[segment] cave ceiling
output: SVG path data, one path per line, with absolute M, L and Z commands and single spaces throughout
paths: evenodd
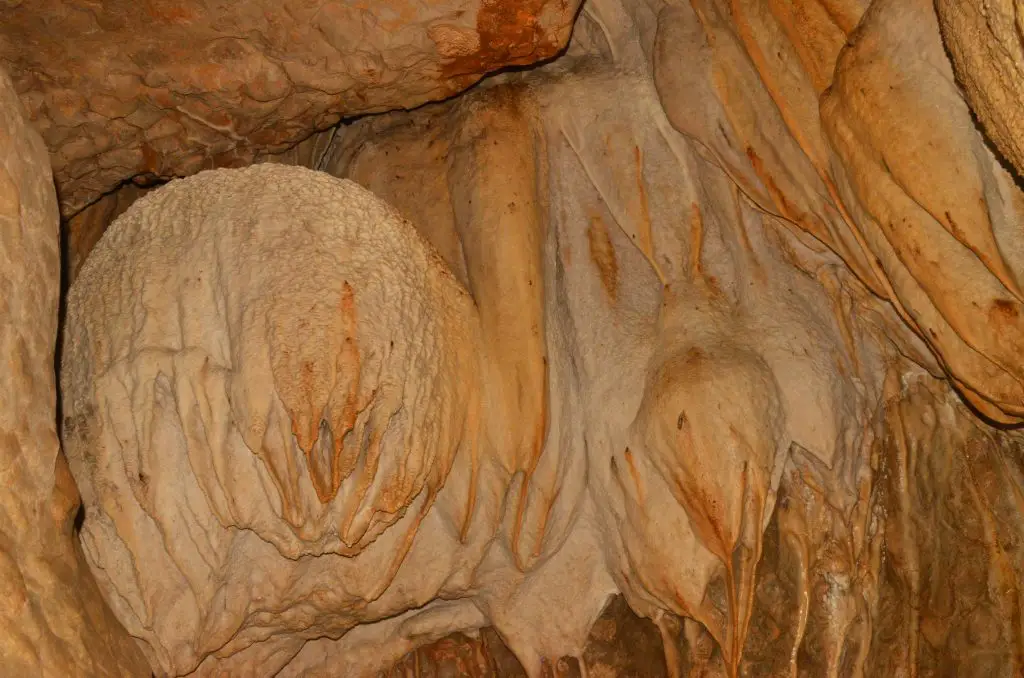
M 410 108 L 459 93 L 492 71 L 553 58 L 567 43 L 579 0 L 481 0 L 365 2 L 302 0 L 244 2 L 160 0 L 51 0 L 24 2 L 3 2 L 0 61 L 11 76 L 29 116 L 50 149 L 63 214 L 70 215 L 132 177 L 151 180 L 189 175 L 204 168 L 247 165 L 261 152 L 285 150 L 316 130 L 326 129 L 344 118 L 394 109 Z

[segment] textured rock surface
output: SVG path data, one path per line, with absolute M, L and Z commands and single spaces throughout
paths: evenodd
M 455 281 L 462 281 L 475 303 L 456 331 L 439 331 L 441 349 L 479 361 L 479 382 L 458 377 L 460 389 L 406 402 L 402 412 L 416 421 L 439 408 L 461 413 L 479 387 L 479 446 L 381 446 L 380 465 L 424 467 L 433 454 L 451 463 L 431 465 L 446 483 L 424 515 L 431 493 L 411 484 L 387 508 L 423 521 L 400 569 L 387 545 L 407 534 L 403 523 L 379 523 L 378 540 L 363 551 L 338 517 L 305 528 L 287 513 L 295 505 L 342 517 L 365 473 L 340 466 L 341 493 L 315 492 L 320 471 L 305 458 L 346 426 L 316 427 L 321 410 L 247 405 L 256 395 L 284 401 L 291 386 L 251 371 L 245 356 L 284 366 L 282 376 L 306 373 L 272 337 L 303 337 L 303 349 L 334 355 L 330 340 L 373 329 L 373 342 L 358 341 L 358 355 L 377 355 L 389 341 L 418 346 L 408 330 L 440 300 L 389 303 L 362 288 L 391 269 L 371 234 L 412 234 L 413 226 L 380 222 L 349 245 L 369 267 L 358 277 L 337 264 L 309 259 L 309 245 L 284 241 L 347 209 L 343 190 L 322 206 L 330 180 L 287 168 L 208 174 L 152 193 L 123 215 L 87 262 L 71 293 L 64 385 L 69 414 L 96 409 L 83 433 L 67 431 L 67 448 L 87 506 L 82 538 L 109 597 L 162 673 L 271 670 L 294 676 L 377 671 L 414 646 L 465 629 L 492 624 L 532 676 L 568 657 L 584 661 L 588 633 L 610 596 L 620 590 L 633 608 L 671 632 L 676 617 L 697 618 L 721 648 L 724 664 L 738 668 L 752 609 L 761 539 L 791 446 L 855 476 L 864 453 L 862 423 L 879 401 L 882 369 L 877 346 L 844 340 L 844 312 L 821 286 L 791 266 L 792 257 L 837 287 L 848 278 L 836 257 L 804 247 L 737 193 L 721 170 L 697 156 L 664 117 L 652 78 L 617 66 L 589 76 L 553 67 L 550 86 L 498 85 L 452 104 L 351 126 L 320 164 L 369 184 L 408 215 L 427 204 L 437 208 L 415 219 Z M 304 308 L 337 308 L 329 290 L 340 275 L 350 283 L 356 308 L 389 309 L 379 323 L 362 311 L 344 328 L 309 334 Z M 334 358 L 312 362 L 312 378 L 349 384 L 357 364 Z M 262 257 L 239 244 L 265 229 L 278 235 Z M 263 284 L 259 276 L 301 274 L 305 289 Z M 272 331 L 243 348 L 248 324 L 264 317 Z M 275 433 L 274 446 L 246 430 L 252 417 Z M 258 480 L 262 464 L 301 489 Z M 428 274 L 418 254 L 403 266 L 404 277 Z M 640 46 L 627 33 L 619 46 L 639 64 Z M 189 492 L 180 482 L 206 488 L 177 509 Z M 219 502 L 263 513 L 263 523 Z M 300 568 L 287 557 L 317 556 Z M 300 311 L 277 317 L 275 304 Z M 357 572 L 373 573 L 363 591 Z M 630 20 L 610 13 L 605 25 Z
M 112 221 L 121 214 L 136 200 L 151 189 L 128 184 L 120 189 L 104 196 L 64 222 L 64 273 L 66 282 L 70 284 L 77 276 L 87 256 Z
M 815 30 L 805 30 L 785 9 L 769 3 L 706 3 L 706 12 L 680 7 L 666 10 L 660 18 L 654 67 L 666 113 L 676 126 L 700 140 L 762 208 L 781 215 L 839 254 L 868 287 L 891 302 L 906 322 L 926 343 L 962 393 L 982 414 L 1002 422 L 1019 422 L 1024 411 L 1020 350 L 1020 238 L 1014 225 L 1020 221 L 1020 191 L 988 150 L 955 86 L 930 2 L 876 0 L 863 15 L 822 12 L 799 17 L 801 22 L 814 21 Z M 816 76 L 831 69 L 821 63 L 829 51 L 837 57 L 830 82 Z M 681 69 L 678 64 L 695 60 L 705 69 Z M 832 48 L 806 44 L 815 39 Z
M 605 524 L 606 551 L 609 569 L 634 608 L 659 620 L 674 668 L 703 665 L 719 672 L 737 660 L 751 610 L 759 530 L 748 528 L 768 518 L 786 454 L 775 454 L 798 442 L 802 467 L 830 463 L 836 471 L 831 495 L 852 507 L 866 478 L 871 413 L 879 401 L 882 369 L 867 318 L 897 331 L 900 321 L 866 294 L 828 251 L 807 249 L 776 220 L 755 210 L 722 173 L 667 124 L 651 79 L 631 70 L 582 77 L 590 47 L 580 44 L 580 62 L 552 66 L 532 91 L 544 135 L 537 145 L 547 157 L 549 243 L 545 293 L 558 299 L 547 322 L 565 328 L 548 343 L 553 410 L 585 413 L 577 444 L 564 432 L 553 443 L 554 411 L 542 463 L 551 455 L 561 475 L 540 497 L 562 496 L 575 473 L 576 449 L 587 449 L 587 491 Z M 499 106 L 523 88 L 507 87 L 471 96 L 454 108 L 439 107 L 363 121 L 346 129 L 320 165 L 370 186 L 417 222 L 415 211 L 431 205 L 428 236 L 440 252 L 456 252 L 449 265 L 459 271 L 458 252 L 438 224 L 457 202 L 461 182 L 431 180 L 430 157 L 439 168 L 460 149 L 456 132 L 466 108 Z M 600 41 L 603 26 L 629 24 L 622 15 L 593 13 L 588 6 L 576 31 L 580 40 Z M 574 511 L 557 505 L 523 530 L 545 544 L 559 541 L 555 518 Z M 642 53 L 626 30 L 615 47 L 626 66 L 642 64 Z M 570 341 L 571 365 L 558 377 L 558 348 Z M 710 634 L 678 620 L 682 616 L 699 619 Z M 731 554 L 732 574 L 711 549 Z M 900 338 L 909 353 L 921 349 L 909 335 Z M 795 263 L 814 275 L 811 279 L 793 269 Z
M 162 188 L 138 203 L 101 242 L 74 287 L 69 324 L 91 328 L 65 357 L 67 406 L 82 420 L 66 430 L 67 448 L 87 506 L 83 543 L 111 604 L 162 674 L 372 675 L 376 671 L 465 671 L 482 675 L 731 675 L 929 675 L 1015 676 L 1024 669 L 1020 621 L 1022 436 L 984 424 L 958 401 L 951 386 L 988 418 L 1015 423 L 1024 415 L 1020 340 L 1021 194 L 974 126 L 943 50 L 936 14 L 927 0 L 819 2 L 697 0 L 669 5 L 592 0 L 583 8 L 567 55 L 538 71 L 506 75 L 452 102 L 364 119 L 310 139 L 274 161 L 309 165 L 366 186 L 411 223 L 387 217 L 339 251 L 309 238 L 332 227 L 309 214 L 329 193 L 343 215 L 355 190 L 317 175 L 249 171 L 262 199 L 239 200 L 229 171 Z M 371 357 L 421 346 L 421 337 L 473 366 L 460 378 L 432 359 L 381 376 L 379 384 L 448 384 L 428 397 L 405 400 L 392 422 L 449 422 L 476 444 L 397 444 L 338 433 L 332 397 L 296 395 L 377 384 Z M 664 664 L 631 668 L 614 646 L 601 651 L 616 592 L 662 636 Z M 454 331 L 409 332 L 443 295 L 418 303 L 402 283 L 411 274 L 467 296 Z M 376 254 L 379 233 L 411 248 L 416 230 L 436 254 Z M 265 230 L 281 235 L 265 253 L 235 245 Z M 345 307 L 344 281 L 362 312 L 331 315 L 314 309 Z M 394 549 L 418 519 L 415 539 L 400 562 Z M 647 648 L 650 625 L 627 644 Z M 349 276 L 346 251 L 366 268 Z M 371 459 L 381 468 L 362 495 Z M 193 227 L 209 240 L 178 242 Z M 521 666 L 496 660 L 506 645 Z M 374 298 L 374 284 L 404 292 Z M 396 492 L 374 494 L 396 476 Z M 289 187 L 310 181 L 307 198 Z
M 871 443 L 871 484 L 863 484 L 859 501 L 847 507 L 827 499 L 839 495 L 827 469 L 802 464 L 784 478 L 776 514 L 765 536 L 765 555 L 759 567 L 757 601 L 745 655 L 749 675 L 789 675 L 795 666 L 804 675 L 846 676 L 902 675 L 1017 676 L 1024 666 L 1019 609 L 1021 580 L 1024 575 L 1019 498 L 1022 485 L 1022 437 L 992 431 L 951 396 L 945 383 L 926 376 L 891 372 L 886 383 L 885 405 L 876 423 L 882 434 Z
M 944 40 L 958 81 L 963 87 L 964 95 L 988 136 L 1020 175 L 1024 170 L 1024 116 L 1021 112 L 1024 105 L 1024 35 L 1022 31 L 1024 8 L 1021 3 L 1013 0 L 936 0 L 935 4 Z
M 349 0 L 225 3 L 206 0 L 161 0 L 98 2 L 87 0 L 45 0 L 41 2 L 4 2 L 0 32 L 0 64 L 8 68 L 31 117 L 50 149 L 63 212 L 68 216 L 133 175 L 184 176 L 208 167 L 247 165 L 260 150 L 285 148 L 317 129 L 324 129 L 345 116 L 413 106 L 452 95 L 501 67 L 527 64 L 553 57 L 567 42 L 579 0 L 459 0 L 425 3 L 400 0 L 367 3 Z
M 636 616 L 620 595 L 612 600 L 592 627 L 582 658 L 561 658 L 547 667 L 552 678 L 579 678 L 584 675 L 606 678 L 667 678 L 662 636 L 657 626 L 648 620 Z M 382 673 L 382 678 L 432 678 L 440 676 L 482 678 L 525 678 L 526 674 L 516 658 L 493 630 L 487 627 L 475 637 L 456 634 L 420 648 L 404 657 L 386 672 Z
M 0 495 L 0 674 L 7 676 L 142 676 L 147 669 L 141 654 L 105 605 L 72 537 L 72 524 L 80 499 L 59 446 L 56 428 L 56 393 L 53 369 L 59 293 L 58 214 L 45 148 L 37 134 L 28 127 L 10 79 L 0 70 L 0 351 L 5 361 L 0 374 L 0 473 L 4 490 Z
M 1014 336 L 1020 331 L 1020 240 L 1014 228 L 1022 205 L 1013 179 L 992 157 L 957 89 L 937 31 L 931 4 L 923 0 L 905 3 L 876 0 L 866 14 L 867 3 L 805 3 L 800 10 L 764 0 L 729 3 L 713 0 L 703 3 L 665 7 L 657 17 L 640 8 L 644 47 L 651 52 L 662 103 L 670 122 L 701 145 L 759 207 L 786 219 L 837 253 L 872 291 L 891 301 L 908 326 L 920 336 L 974 407 L 997 422 L 1018 422 L 1024 412 L 1024 395 Z M 588 49 L 600 53 L 606 40 L 602 33 Z M 970 14 L 972 5 L 965 2 L 954 14 Z
M 191 672 L 212 651 L 231 657 L 269 636 L 276 650 L 256 654 L 264 671 L 284 664 L 301 646 L 297 634 L 339 634 L 358 621 L 372 621 L 430 601 L 443 585 L 421 568 L 432 560 L 439 574 L 450 568 L 473 498 L 462 492 L 460 507 L 442 502 L 432 514 L 433 543 L 404 577 L 394 581 L 459 451 L 475 457 L 479 402 L 471 302 L 413 231 L 362 188 L 309 170 L 263 165 L 233 173 L 216 173 L 183 180 L 140 200 L 120 219 L 82 270 L 69 299 L 69 332 L 63 360 L 67 450 L 86 508 L 82 544 L 115 610 L 161 673 Z M 123 282 L 147 280 L 142 295 Z M 407 591 L 380 598 L 393 583 Z M 329 618 L 310 616 L 319 607 Z

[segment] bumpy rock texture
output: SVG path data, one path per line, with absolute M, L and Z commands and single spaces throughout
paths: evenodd
M 79 496 L 59 446 L 56 427 L 56 393 L 53 366 L 56 341 L 60 265 L 58 250 L 58 212 L 44 145 L 38 135 L 28 127 L 11 81 L 0 71 L 0 354 L 5 358 L 0 374 L 0 474 L 4 490 L 0 494 L 0 673 L 6 676 L 93 676 L 142 675 L 148 670 L 143 657 L 105 604 L 72 536 L 72 523 L 79 505 Z
M 564 57 L 531 72 L 505 74 L 454 101 L 358 120 L 257 160 L 322 170 L 266 166 L 206 173 L 154 191 L 128 208 L 80 265 L 105 223 L 136 197 L 123 192 L 82 213 L 70 234 L 79 273 L 70 296 L 64 371 L 65 446 L 86 507 L 81 542 L 103 593 L 159 675 L 432 675 L 454 670 L 473 675 L 915 675 L 1018 676 L 1024 669 L 1020 582 L 1024 580 L 1024 437 L 990 424 L 1024 421 L 1021 338 L 1022 194 L 974 124 L 942 45 L 965 37 L 951 3 L 922 0 L 694 0 L 685 4 L 588 0 Z M 986 130 L 1013 109 L 988 113 L 966 92 Z M 663 657 L 644 662 L 656 634 Z M 989 132 L 1011 163 L 1010 143 Z
M 935 4 L 944 40 L 959 82 L 963 87 L 964 94 L 988 136 L 1019 173 L 1024 169 L 1024 119 L 1021 112 L 1024 101 L 1024 20 L 1021 3 L 1010 0 L 937 0 Z
M 431 579 L 420 568 L 405 568 L 407 594 L 372 604 L 391 585 L 428 513 L 436 519 L 450 512 L 450 537 L 431 546 L 429 559 L 444 573 L 471 505 L 433 507 L 457 452 L 475 455 L 479 405 L 470 300 L 414 232 L 362 188 L 321 174 L 278 170 L 269 164 L 230 174 L 189 178 L 134 205 L 86 264 L 69 301 L 70 333 L 64 359 L 67 406 L 65 438 L 87 510 L 82 543 L 106 590 L 121 589 L 126 576 L 134 582 L 112 605 L 156 668 L 176 673 L 193 669 L 210 653 L 241 654 L 271 673 L 303 645 L 288 633 L 339 633 L 368 617 L 389 616 L 433 598 L 416 590 Z M 322 606 L 334 613 L 350 608 L 350 619 L 312 620 L 308 612 Z M 127 316 L 140 323 L 125 336 L 111 329 Z M 120 281 L 150 279 L 141 296 Z M 157 549 L 162 534 L 188 536 Z M 279 600 L 284 580 L 299 585 Z M 295 241 L 294 224 L 302 224 L 306 234 Z M 274 642 L 256 645 L 270 632 Z
M 596 0 L 585 5 L 567 55 L 538 71 L 506 75 L 453 102 L 359 120 L 267 160 L 308 165 L 360 184 L 388 203 L 328 175 L 273 165 L 205 174 L 157 190 L 134 204 L 103 237 L 72 288 L 65 369 L 66 447 L 86 505 L 82 542 L 108 600 L 160 674 L 359 675 L 445 665 L 476 675 L 514 675 L 509 648 L 527 675 L 910 675 L 956 666 L 959 675 L 1013 676 L 1024 668 L 1019 608 L 1024 552 L 1020 547 L 1021 437 L 981 422 L 958 401 L 954 388 L 986 417 L 1016 423 L 1024 412 L 1019 340 L 1020 190 L 985 145 L 955 87 L 933 9 L 926 1 L 858 3 L 698 2 L 660 7 Z M 663 662 L 631 667 L 607 638 L 645 648 L 652 627 L 661 637 Z M 654 623 L 607 622 L 610 599 Z
M 206 167 L 247 165 L 260 151 L 285 149 L 317 129 L 327 128 L 343 117 L 417 105 L 456 94 L 497 68 L 533 63 L 554 56 L 567 42 L 579 0 L 458 0 L 425 3 L 401 0 L 383 2 L 290 0 L 229 3 L 206 0 L 115 0 L 49 0 L 26 2 L 6 0 L 0 8 L 0 65 L 9 71 L 37 128 L 50 148 L 63 212 L 69 216 L 133 175 L 184 176 Z

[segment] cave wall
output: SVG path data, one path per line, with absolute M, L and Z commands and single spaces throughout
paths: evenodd
M 975 0 L 938 0 L 935 5 L 945 46 L 964 97 L 988 138 L 1017 173 L 1024 167 L 1024 158 L 1019 114 L 1022 91 L 1022 68 L 1024 64 L 1024 39 L 1021 32 L 1021 9 L 1018 3 L 1002 0 L 980 3 Z
M 653 73 L 664 112 L 672 125 L 712 158 L 754 203 L 836 253 L 870 291 L 888 300 L 904 322 L 924 342 L 937 361 L 931 371 L 950 375 L 959 392 L 984 416 L 1001 424 L 1019 424 L 1021 393 L 1014 339 L 1020 330 L 1019 241 L 1014 228 L 1020 208 L 1020 193 L 1009 161 L 992 153 L 962 95 L 939 33 L 939 22 L 930 2 L 808 2 L 796 8 L 762 0 L 746 2 L 643 3 L 613 12 L 595 4 L 592 12 L 608 14 L 610 23 L 591 38 L 576 37 L 574 50 L 616 61 L 615 69 Z M 89 212 L 77 213 L 69 229 L 72 238 L 91 233 L 78 251 L 87 251 L 105 223 L 126 206 L 126 199 L 108 197 Z M 344 125 L 302 143 L 298 148 L 329 145 Z M 624 53 L 612 52 L 627 33 L 636 33 L 635 45 Z M 293 151 L 247 155 L 256 162 L 295 155 Z M 322 162 L 325 150 L 316 150 L 316 162 Z
M 746 190 L 747 204 L 768 205 L 768 222 L 786 236 L 776 241 L 789 264 L 812 274 L 827 291 L 841 332 L 856 345 L 875 335 L 885 366 L 860 357 L 833 367 L 863 386 L 880 373 L 887 375 L 871 405 L 851 408 L 839 416 L 864 428 L 861 448 L 842 460 L 821 459 L 794 449 L 794 464 L 781 479 L 780 502 L 766 531 L 768 545 L 758 578 L 757 601 L 745 654 L 751 675 L 774 675 L 796 670 L 811 675 L 876 675 L 957 667 L 958 675 L 1013 675 L 1021 663 L 1018 588 L 1022 570 L 1018 550 L 1019 519 L 1012 516 L 1020 488 L 1018 434 L 992 429 L 947 393 L 941 366 L 889 310 L 844 271 L 837 275 L 828 254 L 845 252 L 840 246 L 824 250 L 795 229 L 814 227 L 813 214 L 794 221 L 776 218 L 796 211 L 752 152 L 732 154 L 747 163 L 734 167 L 721 160 L 730 150 L 722 147 L 713 156 L 719 163 L 698 163 L 706 174 L 752 172 L 772 190 L 759 202 Z M 583 77 L 595 44 L 610 44 L 609 25 L 622 25 L 621 15 L 602 15 L 596 3 L 584 10 L 564 74 L 549 66 L 552 81 L 534 85 L 553 91 L 538 116 L 554 129 L 543 144 L 549 154 L 560 138 L 574 139 L 585 149 L 602 139 L 601 157 L 588 166 L 583 188 L 598 191 L 604 206 L 626 230 L 649 219 L 656 237 L 674 230 L 685 247 L 666 256 L 665 270 L 692 258 L 694 224 L 704 228 L 704 210 L 729 200 L 709 198 L 703 185 L 694 200 L 679 183 L 680 168 L 671 166 L 672 179 L 658 181 L 657 150 L 643 147 L 645 114 L 655 110 L 639 92 L 626 45 L 606 46 L 626 72 L 620 80 Z M 415 222 L 417 205 L 433 205 L 446 212 L 452 199 L 448 191 L 431 187 L 430 179 L 443 171 L 420 171 L 425 157 L 451 157 L 451 145 L 438 130 L 452 124 L 452 112 L 441 108 L 360 121 L 332 140 L 337 151 L 316 153 L 321 166 L 365 184 L 403 210 Z M 693 39 L 669 33 L 684 10 L 663 10 L 659 27 L 667 46 L 689 46 Z M 888 156 L 914 157 L 919 140 L 904 133 L 885 139 Z M 982 168 L 995 172 L 1012 206 L 1017 190 L 993 153 L 984 152 Z M 547 191 L 557 200 L 582 189 L 566 187 L 572 163 L 556 162 L 547 174 L 564 178 L 560 186 Z M 714 645 L 678 634 L 681 661 L 713 663 L 709 657 L 688 660 L 687 647 Z M 988 522 L 984 545 L 963 541 L 973 520 Z M 672 195 L 671 211 L 641 205 L 646 194 Z M 903 85 L 935 98 L 935 81 L 918 84 L 908 77 Z M 642 157 L 641 190 L 633 190 L 628 174 Z M 642 14 L 623 35 L 643 35 Z M 1007 228 L 998 240 L 1009 253 L 1015 249 Z M 675 118 L 693 125 L 702 119 L 696 111 Z M 673 147 L 655 121 L 657 145 Z M 786 136 L 781 132 L 763 142 L 785 147 Z M 706 228 L 708 242 L 724 237 L 713 224 Z M 1008 208 L 1002 199 L 993 199 L 988 215 Z M 930 54 L 937 60 L 941 45 L 933 31 Z M 972 154 L 984 143 L 971 127 Z M 801 156 L 790 146 L 789 165 L 800 166 Z M 606 272 L 594 248 L 588 248 L 596 269 Z M 935 451 L 926 465 L 916 461 L 926 448 Z M 817 261 L 793 241 L 816 248 Z M 953 270 L 959 258 L 935 258 Z M 970 581 L 992 583 L 969 594 Z M 705 107 L 689 87 L 674 86 Z M 619 177 L 599 185 L 611 167 Z M 695 155 L 706 158 L 707 145 L 698 144 Z M 689 201 L 688 221 L 677 216 Z M 936 187 L 930 199 L 947 200 Z M 577 64 L 567 66 L 573 55 L 584 53 Z M 659 88 L 662 102 L 674 90 Z M 721 68 L 720 78 L 741 70 Z M 750 97 L 756 88 L 735 88 Z M 643 64 L 644 54 L 637 49 L 633 57 Z M 793 615 L 779 621 L 783 609 Z
M 58 240 L 59 219 L 46 150 L 38 134 L 28 126 L 11 81 L 0 72 L 0 349 L 6 358 L 0 374 L 0 472 L 4 488 L 0 500 L 0 667 L 8 676 L 93 676 L 144 675 L 149 670 L 141 653 L 104 602 L 73 535 L 73 522 L 81 501 L 58 442 L 54 365 L 60 284 Z
M 407 651 L 398 665 L 428 675 L 456 653 L 472 675 L 512 675 L 515 671 L 610 675 L 873 675 L 943 673 L 1010 676 L 1021 671 L 1020 435 L 991 425 L 1017 423 L 1021 414 L 1019 331 L 1019 196 L 1005 139 L 989 147 L 957 85 L 970 32 L 950 30 L 956 13 L 924 1 L 623 3 L 595 0 L 584 5 L 566 55 L 543 68 L 500 76 L 453 101 L 342 124 L 277 155 L 250 154 L 257 160 L 300 164 L 352 179 L 388 202 L 431 244 L 453 278 L 474 299 L 480 335 L 470 350 L 481 356 L 485 441 L 475 455 L 458 451 L 411 550 L 377 606 L 353 610 L 338 576 L 348 567 L 382 570 L 375 555 L 333 571 L 333 555 L 316 556 L 319 579 L 287 569 L 255 599 L 238 566 L 275 572 L 282 553 L 221 550 L 203 585 L 252 604 L 223 611 L 201 596 L 165 616 L 151 600 L 144 616 L 112 603 L 160 671 L 205 673 L 283 666 L 282 676 L 383 670 Z M 84 533 L 93 565 L 119 540 L 137 555 L 179 548 L 174 529 L 143 538 L 125 524 L 100 533 L 97 522 L 131 513 L 88 498 Z M 107 223 L 137 197 L 121 190 L 69 223 L 73 276 Z M 155 590 L 173 567 L 195 579 L 195 562 L 99 579 L 108 600 L 117 601 L 129 580 L 141 592 Z M 663 443 L 656 403 L 682 398 L 689 448 Z M 642 647 L 657 628 L 665 657 L 629 667 L 621 643 Z M 87 449 L 103 449 L 115 465 L 123 453 L 95 432 L 68 447 L 74 466 Z M 471 538 L 451 542 L 454 521 L 474 485 Z M 693 347 L 710 347 L 710 374 L 671 361 Z M 678 394 L 657 379 L 676 370 L 707 389 Z M 987 132 L 998 123 L 975 103 L 985 81 L 965 94 Z M 175 522 L 166 510 L 143 503 L 138 519 Z M 755 443 L 755 456 L 734 453 L 726 443 L 730 435 Z M 79 484 L 110 478 L 78 467 Z M 129 351 L 141 382 L 151 364 Z M 177 642 L 175 660 L 152 659 Z

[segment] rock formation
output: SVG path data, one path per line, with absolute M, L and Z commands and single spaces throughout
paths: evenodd
M 565 53 L 546 65 L 499 75 L 448 101 L 346 121 L 279 154 L 285 138 L 232 140 L 244 169 L 213 170 L 154 189 L 133 187 L 107 196 L 67 221 L 71 286 L 62 361 L 63 442 L 85 509 L 78 537 L 100 592 L 157 675 L 561 675 L 1017 675 L 1024 670 L 1022 504 L 1024 490 L 1021 322 L 1022 213 L 1012 99 L 1019 85 L 1011 3 L 932 3 L 927 0 L 697 0 L 675 3 L 586 0 Z M 130 174 L 82 159 L 93 184 L 56 174 L 69 211 Z M 167 148 L 165 175 L 192 172 L 219 142 L 199 139 Z M 432 94 L 351 110 L 368 113 L 439 98 Z M 549 54 L 507 48 L 503 63 L 516 64 Z M 296 119 L 289 141 L 328 123 Z M 141 675 L 130 651 L 111 673 Z M 505 23 L 538 26 L 526 8 Z M 554 17 L 576 16 L 576 5 L 558 3 Z M 503 44 L 529 37 L 509 28 Z M 164 83 L 175 92 L 184 69 Z
M 57 438 L 54 363 L 57 333 L 60 262 L 58 251 L 58 212 L 45 148 L 37 133 L 28 127 L 11 82 L 0 72 L 0 350 L 6 358 L 0 376 L 0 474 L 4 489 L 0 494 L 0 670 L 6 676 L 97 676 L 142 675 L 148 670 L 143 657 L 103 601 L 71 531 L 80 500 Z
M 982 125 L 988 137 L 1019 173 L 1024 166 L 1024 133 L 1021 128 L 1020 107 L 1024 90 L 1024 39 L 1021 32 L 1022 17 L 1020 5 L 1006 0 L 979 3 L 975 0 L 937 0 L 935 5 L 948 54 L 966 100 Z
M 69 301 L 69 334 L 64 356 L 65 445 L 86 506 L 82 545 L 117 613 L 161 674 L 187 674 L 213 653 L 273 673 L 303 646 L 289 631 L 316 638 L 426 604 L 443 589 L 420 568 L 402 567 L 428 514 L 432 547 L 418 559 L 444 573 L 472 508 L 472 492 L 446 502 L 461 483 L 448 477 L 454 458 L 476 455 L 479 391 L 471 300 L 412 229 L 363 188 L 307 170 L 264 165 L 186 179 L 139 201 L 111 229 L 84 268 Z M 395 602 L 381 596 L 394 583 L 405 589 Z M 394 581 L 400 569 L 410 580 Z
M 347 0 L 226 3 L 207 0 L 120 0 L 97 3 L 90 0 L 5 1 L 0 9 L 0 64 L 10 72 L 32 120 L 50 148 L 63 211 L 69 215 L 136 175 L 159 177 L 185 176 L 206 167 L 247 164 L 261 151 L 286 149 L 313 131 L 328 128 L 344 117 L 422 104 L 458 93 L 490 72 L 507 66 L 526 65 L 555 56 L 567 41 L 580 0 L 459 0 L 425 3 L 394 0 L 382 4 Z

